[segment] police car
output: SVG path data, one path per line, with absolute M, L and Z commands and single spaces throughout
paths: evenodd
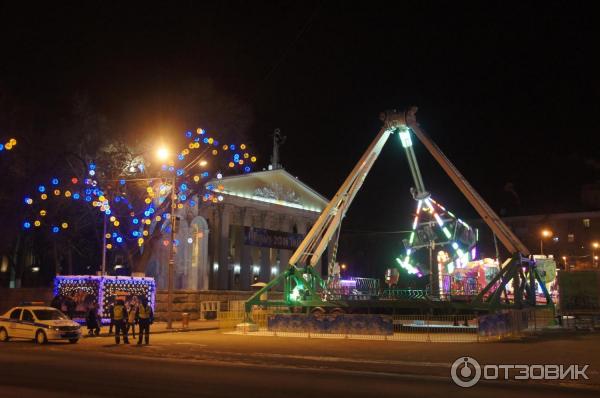
M 4 314 L 0 316 L 0 343 L 13 338 L 32 339 L 39 344 L 44 344 L 50 340 L 67 340 L 72 344 L 77 343 L 81 336 L 80 325 L 73 321 L 60 311 L 54 308 L 40 305 L 25 305 L 23 306 L 14 307 Z

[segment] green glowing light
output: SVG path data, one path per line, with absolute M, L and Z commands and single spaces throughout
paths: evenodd
M 442 229 L 446 237 L 449 239 L 451 238 L 451 234 L 449 230 L 445 227 L 442 228 Z

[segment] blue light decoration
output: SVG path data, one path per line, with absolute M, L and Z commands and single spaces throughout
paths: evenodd
M 52 228 L 52 232 L 54 233 L 58 233 L 60 231 L 59 227 L 55 226 Z
M 0 144 L 0 151 L 3 151 L 4 149 L 4 145 L 2 144 Z
M 154 207 L 156 203 L 163 203 L 169 196 L 170 186 L 160 190 L 160 194 L 155 193 L 155 187 L 146 197 L 144 201 L 148 206 L 144 209 L 132 205 L 127 199 L 122 189 L 117 188 L 118 193 L 105 188 L 103 182 L 96 179 L 95 175 L 102 175 L 94 162 L 90 162 L 87 169 L 88 177 L 84 179 L 74 177 L 65 179 L 70 185 L 61 189 L 60 184 L 63 178 L 53 177 L 50 181 L 53 192 L 61 192 L 65 194 L 45 195 L 47 191 L 45 185 L 39 185 L 38 189 L 42 195 L 42 200 L 70 198 L 74 200 L 83 199 L 105 216 L 111 216 L 111 220 L 108 226 L 109 239 L 113 242 L 110 246 L 114 247 L 114 243 L 125 243 L 133 238 L 137 244 L 142 237 L 148 236 L 154 225 L 168 218 L 168 214 L 163 213 L 162 217 L 151 217 L 156 211 Z M 192 191 L 189 184 L 193 180 L 195 190 L 203 186 L 199 178 L 209 178 L 209 171 L 203 171 L 200 175 L 186 176 L 183 164 L 192 151 L 199 149 L 206 151 L 207 147 L 203 147 L 202 143 L 208 144 L 213 157 L 218 155 L 221 147 L 223 151 L 239 149 L 240 153 L 233 154 L 236 161 L 230 168 L 242 166 L 237 170 L 247 172 L 251 171 L 251 164 L 247 163 L 243 168 L 242 157 L 253 163 L 257 160 L 255 156 L 250 159 L 250 154 L 246 152 L 246 145 L 226 144 L 219 148 L 219 141 L 205 134 L 204 130 L 196 129 L 198 136 L 194 136 L 190 130 L 184 133 L 189 140 L 187 147 L 180 151 L 175 164 L 167 165 L 160 165 L 163 171 L 169 171 L 179 177 L 176 186 L 178 190 L 176 194 L 178 209 L 183 207 L 182 203 L 187 201 L 192 208 L 198 205 L 198 200 L 191 200 L 193 194 L 203 195 L 204 192 Z M 203 201 L 216 203 L 219 199 L 210 192 L 201 197 Z M 123 202 L 127 207 L 127 213 L 119 215 L 119 209 L 125 208 L 114 205 Z M 33 221 L 23 221 L 24 228 L 29 229 L 33 227 Z M 29 197 L 24 197 L 25 203 L 33 206 L 34 200 Z M 127 180 L 123 178 L 117 180 L 120 186 L 127 186 Z M 129 223 L 117 218 L 129 218 Z M 221 172 L 217 172 L 217 179 L 222 176 Z M 147 239 L 141 239 L 140 247 Z M 217 165 L 219 161 L 207 163 Z M 40 211 L 40 208 L 34 210 L 34 214 Z M 40 221 L 36 221 L 35 226 L 39 226 Z M 153 188 L 153 182 L 148 185 Z M 52 225 L 51 230 L 56 231 Z M 139 218 L 142 213 L 144 218 Z M 58 227 L 58 232 L 63 230 Z M 212 183 L 210 188 L 214 189 Z
M 117 299 L 122 299 L 126 301 L 135 297 L 141 298 L 145 297 L 154 311 L 155 305 L 156 286 L 154 279 L 150 277 L 130 277 L 108 276 L 93 276 L 84 275 L 80 276 L 57 276 L 54 281 L 54 296 L 59 296 L 74 298 L 82 295 L 85 297 L 84 302 L 94 302 L 98 303 L 99 313 L 104 324 L 110 322 L 110 304 Z M 85 320 L 85 311 L 80 313 L 76 313 L 75 320 L 81 322 Z

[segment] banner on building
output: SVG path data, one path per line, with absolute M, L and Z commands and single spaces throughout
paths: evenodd
M 304 235 L 295 233 L 291 233 L 260 228 L 245 226 L 244 229 L 244 245 L 273 248 L 287 250 L 295 250 L 300 244 L 304 238 Z

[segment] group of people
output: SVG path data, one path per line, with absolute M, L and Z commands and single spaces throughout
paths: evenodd
M 129 332 L 135 340 L 135 324 L 139 325 L 138 334 L 138 340 L 137 344 L 149 344 L 150 325 L 153 323 L 154 319 L 153 311 L 146 298 L 142 296 L 141 301 L 133 300 L 125 304 L 124 300 L 119 299 L 109 307 L 110 317 L 109 335 L 113 333 L 113 326 L 115 333 L 115 343 L 120 344 L 122 334 L 124 344 L 129 344 Z M 88 331 L 90 335 L 99 335 L 101 324 L 97 311 L 97 305 L 94 303 L 88 312 L 86 319 Z

